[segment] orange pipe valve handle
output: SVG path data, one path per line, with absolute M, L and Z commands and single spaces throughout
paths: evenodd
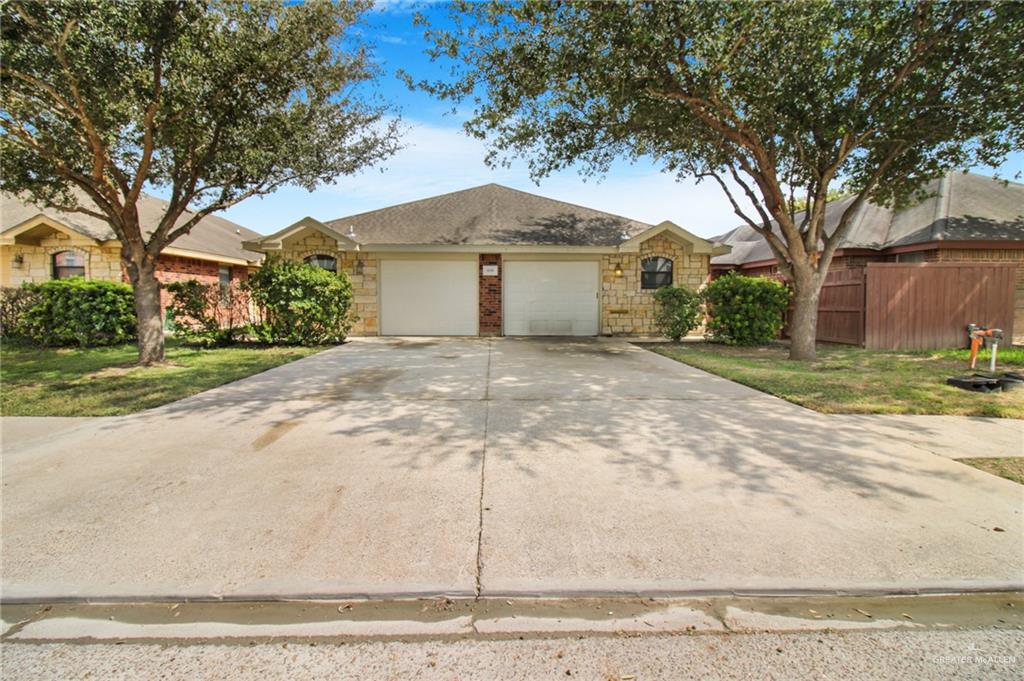
M 1000 329 L 987 329 L 977 325 L 972 324 L 967 327 L 970 343 L 970 349 L 969 366 L 972 371 L 975 367 L 978 352 L 986 338 L 991 339 L 992 351 L 989 370 L 993 374 L 995 371 L 996 359 L 999 342 L 1003 339 L 1003 331 Z

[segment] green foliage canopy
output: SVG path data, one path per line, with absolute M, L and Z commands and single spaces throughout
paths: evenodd
M 674 341 L 678 341 L 699 325 L 701 317 L 701 297 L 699 293 L 685 286 L 668 286 L 657 289 L 654 293 L 654 298 L 657 304 L 655 315 L 655 325 L 662 334 Z
M 731 272 L 714 280 L 705 287 L 703 294 L 709 317 L 706 333 L 711 340 L 732 345 L 751 345 L 764 344 L 777 339 L 784 323 L 784 316 L 789 300 L 790 292 L 783 282 L 763 277 L 750 277 Z
M 343 342 L 355 319 L 352 309 L 352 286 L 344 272 L 334 273 L 305 263 L 269 258 L 261 268 L 252 274 L 244 285 L 260 313 L 261 320 L 252 326 L 252 335 L 260 342 L 301 345 L 313 345 Z
M 0 103 L 0 185 L 5 191 L 24 192 L 36 202 L 89 213 L 108 221 L 121 240 L 130 236 L 121 217 L 146 186 L 166 189 L 171 194 L 170 207 L 158 230 L 150 236 L 148 248 L 155 251 L 192 227 L 201 216 L 289 183 L 311 188 L 389 156 L 396 149 L 395 126 L 382 124 L 383 108 L 357 98 L 352 88 L 375 77 L 375 68 L 352 35 L 353 26 L 370 4 L 362 0 L 335 3 L 317 0 L 294 6 L 272 1 L 119 0 L 6 2 L 0 11 L 0 82 L 4 91 Z M 188 205 L 196 210 L 177 225 Z
M 434 43 L 433 56 L 455 59 L 452 79 L 421 85 L 441 97 L 472 101 L 476 106 L 467 130 L 492 144 L 492 162 L 523 154 L 537 178 L 576 164 L 588 173 L 603 173 L 617 157 L 651 157 L 684 177 L 741 173 L 765 215 L 754 216 L 759 224 L 786 214 L 788 189 L 805 189 L 813 214 L 836 181 L 881 203 L 904 199 L 949 168 L 999 163 L 1010 150 L 1024 146 L 1024 96 L 1018 75 L 1024 71 L 1024 5 L 1016 2 L 891 2 L 827 1 L 611 3 L 527 1 L 522 3 L 459 3 L 453 29 L 427 31 Z
M 33 295 L 32 305 L 21 315 L 15 334 L 40 345 L 53 346 L 75 345 L 85 347 L 123 344 L 135 338 L 136 325 L 131 287 L 119 282 L 102 281 L 71 278 L 24 285 Z

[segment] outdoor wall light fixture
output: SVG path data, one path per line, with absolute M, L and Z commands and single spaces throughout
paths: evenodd
M 355 275 L 362 275 L 364 270 L 364 261 L 361 259 L 357 259 L 355 263 L 354 270 Z
M 24 262 L 24 256 L 21 254 L 16 254 L 13 259 L 13 267 L 16 269 L 20 269 Z
M 614 268 L 614 274 L 616 278 L 620 278 L 624 275 L 623 270 L 621 264 L 616 264 Z

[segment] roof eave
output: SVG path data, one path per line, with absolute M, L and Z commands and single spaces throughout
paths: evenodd
M 293 235 L 305 229 L 312 229 L 336 241 L 345 250 L 358 250 L 360 246 L 358 242 L 340 233 L 316 219 L 309 216 L 307 216 L 281 230 L 258 240 L 250 240 L 242 242 L 244 248 L 261 252 L 281 250 L 283 241 Z
M 666 220 L 648 229 L 643 231 L 620 244 L 618 248 L 620 252 L 639 252 L 640 244 L 659 234 L 667 232 L 690 245 L 692 253 L 696 254 L 715 255 L 715 247 L 712 243 L 691 233 L 672 222 Z
M 69 224 L 54 219 L 42 213 L 39 213 L 3 231 L 0 235 L 0 244 L 7 245 L 13 245 L 18 235 L 40 226 L 45 226 L 68 235 L 85 240 L 97 245 L 102 242 Z
M 172 246 L 167 246 L 161 252 L 162 255 L 174 256 L 206 261 L 216 262 L 235 265 L 248 266 L 258 263 L 258 260 L 251 260 L 244 258 L 188 249 L 179 248 Z
M 389 252 L 488 253 L 570 253 L 613 254 L 619 251 L 617 246 L 584 246 L 529 244 L 406 244 L 384 243 L 368 243 L 361 245 L 360 250 L 367 252 L 384 253 Z

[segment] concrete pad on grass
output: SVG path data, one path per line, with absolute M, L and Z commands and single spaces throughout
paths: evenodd
M 834 421 L 865 429 L 892 443 L 924 449 L 937 455 L 955 459 L 964 458 L 1024 457 L 1024 420 L 994 418 L 936 415 L 833 415 Z

